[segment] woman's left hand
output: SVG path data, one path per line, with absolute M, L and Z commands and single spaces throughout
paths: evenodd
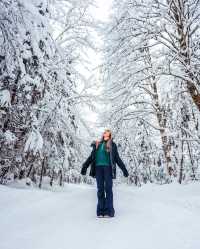
M 128 177 L 129 175 L 128 171 L 127 170 L 123 172 L 124 177 Z

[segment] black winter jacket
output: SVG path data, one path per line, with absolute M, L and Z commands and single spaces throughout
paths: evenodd
M 112 140 L 110 154 L 110 163 L 112 167 L 112 178 L 115 179 L 116 179 L 116 163 L 122 171 L 124 176 L 127 177 L 128 177 L 129 174 L 125 166 L 118 153 L 118 151 L 116 143 Z M 94 178 L 95 178 L 96 173 L 95 172 L 95 160 L 96 144 L 94 140 L 91 144 L 92 150 L 91 154 L 89 156 L 82 166 L 81 173 L 83 175 L 85 175 L 90 164 L 91 164 L 90 173 L 88 174 Z

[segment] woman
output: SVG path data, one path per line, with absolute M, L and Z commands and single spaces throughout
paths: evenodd
M 96 211 L 97 217 L 114 217 L 115 211 L 113 205 L 113 193 L 112 188 L 113 184 L 112 180 L 116 178 L 116 162 L 123 173 L 124 177 L 128 177 L 128 172 L 118 153 L 117 146 L 115 142 L 113 141 L 111 131 L 107 129 L 104 132 L 102 137 L 100 141 L 94 141 L 91 145 L 93 149 L 90 155 L 87 159 L 82 165 L 81 174 L 85 175 L 88 167 L 91 163 L 91 167 L 89 175 L 96 178 L 97 186 L 97 194 L 98 200 L 97 207 Z

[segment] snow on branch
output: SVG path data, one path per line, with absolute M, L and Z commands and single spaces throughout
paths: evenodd
M 43 147 L 43 139 L 40 133 L 37 129 L 33 129 L 30 133 L 27 140 L 25 144 L 24 151 L 24 152 L 28 152 L 29 151 L 33 153 L 33 155 L 36 155 L 38 152 L 40 155 Z
M 6 89 L 2 90 L 0 90 L 0 106 L 3 107 L 7 107 L 7 108 L 11 106 L 11 101 L 10 92 Z

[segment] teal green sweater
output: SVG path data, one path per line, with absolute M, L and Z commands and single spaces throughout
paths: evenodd
M 97 166 L 105 165 L 109 165 L 110 161 L 109 160 L 109 152 L 106 151 L 106 142 L 104 141 L 100 143 L 96 151 L 95 160 Z

